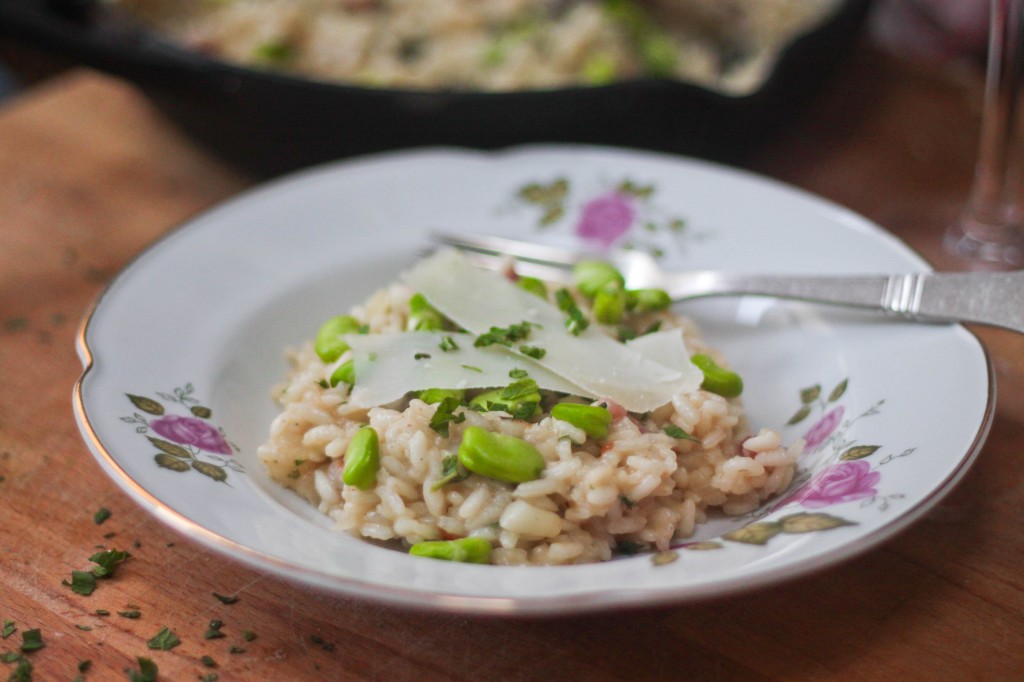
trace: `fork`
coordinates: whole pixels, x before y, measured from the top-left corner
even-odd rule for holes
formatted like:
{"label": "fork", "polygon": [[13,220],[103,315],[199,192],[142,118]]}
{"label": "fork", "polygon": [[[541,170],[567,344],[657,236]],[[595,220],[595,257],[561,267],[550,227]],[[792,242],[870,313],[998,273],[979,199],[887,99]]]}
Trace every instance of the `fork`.
{"label": "fork", "polygon": [[662,288],[676,302],[711,296],[765,296],[870,310],[917,321],[972,323],[1002,328],[1024,334],[1024,306],[1020,297],[1024,289],[1024,271],[1002,272],[907,273],[901,274],[841,276],[768,275],[704,271],[671,272],[663,270],[652,256],[642,252],[621,250],[608,255],[598,255],[499,237],[460,233],[434,232],[433,241],[463,250],[479,265],[492,269],[508,268],[508,258],[515,259],[515,272],[555,283],[571,284],[573,265],[583,260],[604,260],[613,263],[623,274],[630,288]]}

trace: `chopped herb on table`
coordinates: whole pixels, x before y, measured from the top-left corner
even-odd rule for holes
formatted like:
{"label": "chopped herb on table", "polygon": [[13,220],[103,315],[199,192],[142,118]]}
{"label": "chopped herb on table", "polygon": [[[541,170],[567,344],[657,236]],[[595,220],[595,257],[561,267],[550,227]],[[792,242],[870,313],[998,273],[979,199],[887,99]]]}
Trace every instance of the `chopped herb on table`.
{"label": "chopped herb on table", "polygon": [[6,663],[10,663],[22,660],[23,657],[19,654],[15,652],[6,652],[0,655],[0,661]]}
{"label": "chopped herb on table", "polygon": [[27,630],[22,633],[22,643],[19,649],[23,652],[28,652],[37,650],[45,647],[45,644],[42,639],[41,630],[37,628],[35,629]]}
{"label": "chopped herb on table", "polygon": [[0,635],[3,639],[7,639],[11,635],[17,630],[15,623],[11,620],[5,620],[2,627],[2,631],[0,631]]}
{"label": "chopped herb on table", "polygon": [[13,670],[8,678],[8,682],[32,682],[32,673],[33,667],[30,661],[24,658],[21,658],[17,660],[18,666]]}
{"label": "chopped herb on table", "polygon": [[240,598],[236,595],[227,596],[214,592],[211,594],[218,600],[224,604],[230,605],[236,603]]}
{"label": "chopped herb on table", "polygon": [[200,659],[203,665],[207,667],[217,667],[217,662],[212,657],[208,655],[204,655]]}
{"label": "chopped herb on table", "polygon": [[219,620],[211,620],[208,626],[208,629],[204,635],[204,639],[213,639],[222,638],[226,636],[221,630],[223,623]]}
{"label": "chopped herb on table", "polygon": [[94,513],[94,521],[96,525],[100,525],[110,518],[112,514],[109,509],[102,507]]}
{"label": "chopped herb on table", "polygon": [[129,682],[156,682],[158,674],[158,666],[150,659],[143,657],[137,657],[137,662],[139,666],[139,670],[129,669],[125,670],[128,675]]}
{"label": "chopped herb on table", "polygon": [[118,615],[126,618],[133,619],[137,619],[141,617],[141,612],[137,610],[129,610],[127,611],[118,611]]}
{"label": "chopped herb on table", "polygon": [[155,635],[151,639],[147,641],[147,645],[150,649],[161,650],[170,650],[177,646],[181,643],[175,633],[165,626]]}

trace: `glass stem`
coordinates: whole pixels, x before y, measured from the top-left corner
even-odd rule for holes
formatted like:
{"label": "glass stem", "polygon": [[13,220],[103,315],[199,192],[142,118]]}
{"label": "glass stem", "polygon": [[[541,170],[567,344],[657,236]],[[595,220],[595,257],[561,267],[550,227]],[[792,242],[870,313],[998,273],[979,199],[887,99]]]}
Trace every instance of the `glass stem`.
{"label": "glass stem", "polygon": [[1017,198],[1020,170],[1020,85],[1021,67],[1024,0],[991,0],[991,18],[988,61],[979,153],[972,190],[968,201],[965,229],[970,236],[984,242],[1004,242],[1012,238],[1008,231],[1015,231],[1019,224],[1019,204]]}

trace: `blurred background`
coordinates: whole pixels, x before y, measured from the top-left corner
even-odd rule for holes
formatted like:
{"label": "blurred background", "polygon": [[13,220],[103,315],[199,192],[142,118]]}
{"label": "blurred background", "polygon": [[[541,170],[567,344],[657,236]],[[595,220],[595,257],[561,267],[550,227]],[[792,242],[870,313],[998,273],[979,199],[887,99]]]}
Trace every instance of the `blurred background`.
{"label": "blurred background", "polygon": [[[863,47],[894,52],[907,59],[940,62],[946,68],[980,71],[984,69],[989,0],[844,0],[837,20],[792,42],[761,88],[751,93],[729,93],[678,82],[613,83],[604,87],[537,92],[476,93],[412,92],[389,88],[330,86],[260,69],[224,67],[177,54],[130,34],[116,46],[91,27],[81,8],[97,5],[86,0],[0,0],[0,101],[79,64],[91,65],[132,80],[194,139],[256,176],[271,176],[335,158],[390,149],[437,144],[492,148],[527,142],[561,141],[621,145],[667,150],[729,162],[777,125],[785,124],[853,49]],[[36,14],[63,14],[59,21],[41,20],[23,8],[42,7]]]}

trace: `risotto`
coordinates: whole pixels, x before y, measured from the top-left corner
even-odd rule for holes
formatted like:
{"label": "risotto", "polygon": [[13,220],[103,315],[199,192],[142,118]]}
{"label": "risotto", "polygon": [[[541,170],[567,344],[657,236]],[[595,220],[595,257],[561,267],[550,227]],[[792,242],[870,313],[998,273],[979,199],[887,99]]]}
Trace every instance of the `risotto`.
{"label": "risotto", "polygon": [[315,78],[367,86],[504,90],[604,83],[643,76],[674,78],[732,92],[748,92],[760,85],[781,46],[823,20],[836,7],[836,0],[109,0],[185,46],[228,61]]}
{"label": "risotto", "polygon": [[665,549],[691,535],[713,509],[732,515],[747,513],[790,484],[803,442],[784,445],[777,430],[749,431],[741,401],[742,381],[716,350],[706,345],[692,322],[668,309],[668,297],[659,290],[629,291],[612,267],[593,262],[577,267],[576,286],[561,288],[512,274],[480,270],[454,251],[433,255],[353,310],[326,323],[316,338],[289,352],[291,372],[274,394],[283,407],[258,455],[274,481],[293,490],[333,520],[338,530],[425,556],[482,563],[549,565],[603,561],[622,553]]}

